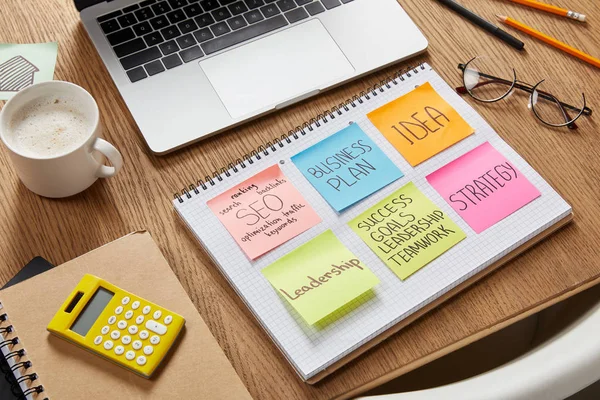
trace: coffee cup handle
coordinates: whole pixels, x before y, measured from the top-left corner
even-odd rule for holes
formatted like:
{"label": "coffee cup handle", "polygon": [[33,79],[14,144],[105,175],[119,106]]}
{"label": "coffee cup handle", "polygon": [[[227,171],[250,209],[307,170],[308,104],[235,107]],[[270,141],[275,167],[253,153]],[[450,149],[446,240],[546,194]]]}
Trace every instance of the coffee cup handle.
{"label": "coffee cup handle", "polygon": [[120,153],[113,145],[101,138],[96,138],[96,139],[93,145],[93,149],[101,153],[111,162],[113,166],[101,165],[97,172],[97,176],[101,178],[108,178],[112,177],[118,173],[121,168],[123,164],[123,159]]}

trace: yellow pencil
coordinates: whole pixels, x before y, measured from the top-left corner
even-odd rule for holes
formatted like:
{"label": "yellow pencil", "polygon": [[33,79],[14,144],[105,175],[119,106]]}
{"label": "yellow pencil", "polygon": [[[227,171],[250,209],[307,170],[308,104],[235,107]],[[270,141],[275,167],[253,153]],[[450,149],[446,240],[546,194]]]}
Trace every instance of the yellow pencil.
{"label": "yellow pencil", "polygon": [[553,38],[522,23],[506,16],[497,15],[499,20],[507,25],[519,30],[544,42],[584,61],[599,68],[600,68],[600,60]]}
{"label": "yellow pencil", "polygon": [[510,1],[541,10],[566,17],[583,22],[586,20],[586,15],[559,7],[547,4],[533,0],[508,0]]}

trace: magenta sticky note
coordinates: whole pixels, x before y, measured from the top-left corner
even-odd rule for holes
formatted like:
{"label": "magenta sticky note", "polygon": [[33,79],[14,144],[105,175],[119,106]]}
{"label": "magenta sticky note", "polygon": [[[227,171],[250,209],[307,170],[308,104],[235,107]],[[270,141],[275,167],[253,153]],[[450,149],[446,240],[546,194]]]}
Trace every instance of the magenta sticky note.
{"label": "magenta sticky note", "polygon": [[480,233],[497,223],[540,196],[539,190],[508,160],[488,142],[478,147],[427,176],[428,181],[448,203],[469,225],[476,233]]}
{"label": "magenta sticky note", "polygon": [[207,202],[208,206],[221,222],[250,259],[255,259],[320,223],[321,219],[292,183],[283,173],[279,166],[275,164],[241,183],[226,191]]}

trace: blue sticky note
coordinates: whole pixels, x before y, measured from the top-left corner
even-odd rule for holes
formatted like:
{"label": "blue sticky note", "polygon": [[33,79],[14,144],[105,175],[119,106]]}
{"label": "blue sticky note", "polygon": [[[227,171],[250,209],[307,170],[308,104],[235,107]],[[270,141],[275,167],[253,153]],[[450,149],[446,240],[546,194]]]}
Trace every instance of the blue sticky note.
{"label": "blue sticky note", "polygon": [[315,188],[336,211],[340,212],[372,194],[403,176],[400,170],[362,130],[357,124],[353,124],[292,157],[292,161]]}

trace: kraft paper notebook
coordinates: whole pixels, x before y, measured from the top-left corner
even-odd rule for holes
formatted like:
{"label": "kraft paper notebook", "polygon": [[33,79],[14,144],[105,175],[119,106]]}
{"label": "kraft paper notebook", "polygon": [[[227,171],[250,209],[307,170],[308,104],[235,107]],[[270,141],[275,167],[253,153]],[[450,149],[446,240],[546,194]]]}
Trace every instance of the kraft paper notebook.
{"label": "kraft paper notebook", "polygon": [[423,64],[362,93],[230,165],[176,195],[172,205],[302,379],[314,383],[515,256],[573,218],[570,205],[472,109],[429,65]]}
{"label": "kraft paper notebook", "polygon": [[[157,399],[180,398],[251,399],[249,394],[149,234],[144,231],[127,236],[18,284],[0,291],[1,314],[6,316],[0,326],[5,341],[17,338],[19,343],[2,346],[2,352],[11,367],[16,368],[15,377],[23,380],[21,387],[28,400],[57,399]],[[102,358],[50,334],[46,329],[48,323],[85,273],[94,274],[149,300],[161,304],[185,317],[186,323],[184,329],[152,379],[145,379]],[[10,357],[10,352],[16,352],[25,348],[25,355]],[[35,389],[41,386],[44,390],[36,394]],[[21,368],[13,366],[17,363],[24,363]],[[12,326],[11,332],[5,331],[7,326]]]}

